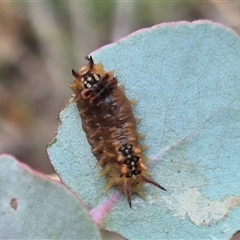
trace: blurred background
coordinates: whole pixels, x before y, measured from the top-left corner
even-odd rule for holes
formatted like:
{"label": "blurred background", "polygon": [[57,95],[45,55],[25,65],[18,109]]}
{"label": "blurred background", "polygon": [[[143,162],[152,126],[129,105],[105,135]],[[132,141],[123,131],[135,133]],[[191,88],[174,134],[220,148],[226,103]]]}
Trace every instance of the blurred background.
{"label": "blurred background", "polygon": [[136,1],[98,1],[42,1],[37,2],[31,1],[0,1],[0,153],[8,153],[13,155],[21,161],[42,172],[49,174],[54,173],[46,153],[46,146],[53,139],[58,123],[57,116],[68,101],[72,93],[67,85],[72,82],[71,69],[77,70],[86,63],[83,57],[100,47],[110,43],[136,30],[164,22],[185,20],[190,21],[201,19],[207,19],[227,25],[240,33],[240,3],[236,1]]}

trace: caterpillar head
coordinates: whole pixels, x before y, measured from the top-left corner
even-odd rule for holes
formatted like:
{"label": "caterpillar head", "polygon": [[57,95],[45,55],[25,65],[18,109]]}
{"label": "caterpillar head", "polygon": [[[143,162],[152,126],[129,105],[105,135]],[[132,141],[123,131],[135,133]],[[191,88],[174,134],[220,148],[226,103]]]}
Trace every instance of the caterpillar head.
{"label": "caterpillar head", "polygon": [[90,89],[94,87],[103,76],[104,78],[105,72],[102,65],[102,64],[95,65],[93,60],[91,56],[90,57],[86,57],[86,58],[89,62],[87,66],[84,66],[77,72],[73,70],[72,69],[72,74],[75,78],[75,79],[74,83],[70,85],[74,93],[84,90],[85,89]]}
{"label": "caterpillar head", "polygon": [[69,86],[73,91],[75,95],[75,101],[82,99],[88,100],[91,106],[97,105],[104,99],[108,96],[117,85],[117,80],[113,76],[113,72],[106,72],[103,67],[101,63],[95,65],[93,60],[91,56],[86,58],[90,63],[86,66],[82,67],[78,72],[72,70],[72,74],[75,78],[75,81]]}

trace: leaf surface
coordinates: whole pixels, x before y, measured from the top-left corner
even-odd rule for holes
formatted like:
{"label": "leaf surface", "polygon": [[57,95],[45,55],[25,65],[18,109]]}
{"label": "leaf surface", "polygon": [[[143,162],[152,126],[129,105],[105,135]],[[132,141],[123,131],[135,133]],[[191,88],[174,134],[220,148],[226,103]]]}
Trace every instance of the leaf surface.
{"label": "leaf surface", "polygon": [[59,182],[51,180],[30,169],[25,165],[18,162],[12,157],[8,155],[0,155],[0,239],[100,239],[100,235],[98,230],[94,224],[86,208],[64,185]]}
{"label": "leaf surface", "polygon": [[[236,34],[224,27],[208,21],[197,21],[192,23],[182,22],[157,25],[151,28],[138,31],[115,43],[104,47],[91,54],[96,64],[102,62],[104,67],[107,71],[114,70],[120,84],[124,84],[127,97],[138,101],[134,109],[135,116],[142,119],[137,130],[146,136],[143,143],[149,147],[146,155],[152,159],[148,164],[153,179],[166,188],[166,193],[149,185],[145,185],[146,201],[134,195],[132,203],[134,208],[130,209],[124,196],[120,200],[111,212],[105,222],[105,228],[119,233],[128,239],[172,239],[177,238],[188,239],[207,238],[228,239],[239,229],[240,215],[240,175],[239,170],[240,138],[240,41]],[[116,189],[112,189],[106,193],[102,192],[107,181],[104,177],[98,178],[99,168],[94,168],[96,160],[81,128],[81,120],[75,103],[71,103],[60,114],[60,123],[56,138],[49,146],[48,153],[56,170],[63,181],[91,208],[95,207],[107,200]]]}

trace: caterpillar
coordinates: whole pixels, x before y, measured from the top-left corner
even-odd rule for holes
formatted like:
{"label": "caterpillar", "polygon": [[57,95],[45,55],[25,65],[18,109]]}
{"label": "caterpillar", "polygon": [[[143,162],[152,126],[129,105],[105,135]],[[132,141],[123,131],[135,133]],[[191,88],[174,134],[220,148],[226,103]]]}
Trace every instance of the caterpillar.
{"label": "caterpillar", "polygon": [[166,191],[166,189],[151,179],[148,172],[145,163],[146,159],[142,153],[144,149],[139,142],[140,136],[137,131],[137,121],[133,115],[132,104],[125,95],[123,87],[119,86],[117,78],[113,76],[113,71],[107,72],[104,69],[102,64],[95,64],[91,56],[85,58],[88,62],[88,66],[82,67],[78,72],[71,70],[74,77],[74,81],[70,86],[74,94],[74,100],[77,104],[82,121],[82,127],[86,134],[88,141],[92,148],[92,152],[97,159],[98,163],[103,169],[100,175],[106,175],[108,182],[106,186],[105,191],[114,186],[118,186],[125,195],[131,209],[132,206],[131,201],[133,193],[137,193],[141,198],[146,199],[142,189],[143,183],[148,183]]}

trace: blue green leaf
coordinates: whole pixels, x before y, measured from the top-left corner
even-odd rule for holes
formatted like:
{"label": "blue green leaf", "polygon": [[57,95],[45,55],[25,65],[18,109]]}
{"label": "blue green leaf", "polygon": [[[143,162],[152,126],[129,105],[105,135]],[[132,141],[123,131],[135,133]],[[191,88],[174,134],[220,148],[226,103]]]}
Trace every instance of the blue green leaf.
{"label": "blue green leaf", "polygon": [[74,194],[69,191],[64,185],[59,182],[51,180],[30,169],[17,161],[12,157],[8,155],[1,155],[0,159],[0,239],[100,239],[100,233],[90,217],[89,213],[85,207]]}
{"label": "blue green leaf", "polygon": [[[240,141],[240,40],[234,32],[222,26],[206,21],[198,21],[191,23],[183,22],[158,25],[148,29],[144,29],[96,51],[91,54],[96,64],[102,62],[104,67],[107,71],[114,70],[120,84],[124,84],[127,98],[139,101],[134,108],[135,117],[142,119],[138,127],[139,132],[146,136],[144,142],[149,147],[146,153],[153,161],[148,163],[152,178],[166,188],[166,193],[149,185],[145,186],[144,190],[147,196],[146,201],[142,200],[138,195],[134,196],[132,201],[133,209],[129,208],[126,199],[122,196],[105,221],[105,229],[116,232],[129,239],[170,239],[179,238],[186,239],[207,238],[228,239],[239,229],[240,215],[240,175],[239,171]],[[116,189],[112,189],[105,194],[103,190],[107,180],[103,177],[98,177],[101,168],[94,168],[96,160],[81,128],[81,120],[75,103],[71,103],[60,113],[60,123],[55,140],[49,146],[48,153],[55,168],[61,178],[91,209],[106,201]]]}

